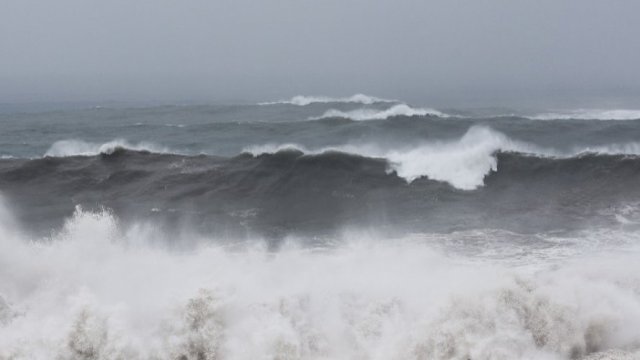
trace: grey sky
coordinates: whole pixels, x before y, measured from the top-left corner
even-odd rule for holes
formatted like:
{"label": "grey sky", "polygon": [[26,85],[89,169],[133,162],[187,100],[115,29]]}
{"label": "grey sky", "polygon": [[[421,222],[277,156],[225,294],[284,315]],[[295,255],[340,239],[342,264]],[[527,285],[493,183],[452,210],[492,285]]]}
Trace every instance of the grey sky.
{"label": "grey sky", "polygon": [[433,1],[421,0],[136,0],[0,0],[0,102],[23,101],[174,101],[269,100],[300,94],[346,95],[357,92],[436,104],[479,103],[502,105],[534,98],[541,101],[557,99],[628,99],[640,95],[640,0]]}

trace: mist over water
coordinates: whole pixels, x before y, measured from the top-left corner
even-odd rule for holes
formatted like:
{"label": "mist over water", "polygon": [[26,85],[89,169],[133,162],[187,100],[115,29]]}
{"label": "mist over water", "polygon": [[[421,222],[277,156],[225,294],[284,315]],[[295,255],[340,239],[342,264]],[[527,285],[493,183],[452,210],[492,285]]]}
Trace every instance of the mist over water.
{"label": "mist over water", "polygon": [[511,114],[446,110],[359,94],[352,96],[297,96],[287,100],[249,104],[164,106],[128,108],[116,107],[30,112],[12,111],[0,114],[0,194],[0,359],[633,359],[640,356],[640,241],[640,121],[631,109],[547,111]]}

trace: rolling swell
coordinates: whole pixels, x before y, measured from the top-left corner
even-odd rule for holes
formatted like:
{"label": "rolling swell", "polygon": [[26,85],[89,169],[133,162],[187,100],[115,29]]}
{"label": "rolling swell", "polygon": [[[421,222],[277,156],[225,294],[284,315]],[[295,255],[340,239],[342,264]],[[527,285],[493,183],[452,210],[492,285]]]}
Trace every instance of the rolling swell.
{"label": "rolling swell", "polygon": [[624,204],[626,199],[640,197],[640,159],[636,156],[586,154],[569,158],[540,157],[512,152],[496,152],[497,168],[484,177],[484,185],[474,190],[460,190],[446,183],[424,177],[408,182],[391,169],[387,160],[332,151],[319,154],[306,154],[297,150],[282,150],[272,154],[253,155],[245,153],[235,157],[193,156],[154,153],[117,148],[110,152],[92,156],[48,157],[37,159],[0,159],[0,184],[4,193],[18,208],[18,217],[36,230],[48,230],[72,214],[77,205],[90,209],[105,207],[112,209],[122,219],[143,219],[157,222],[174,229],[184,226],[231,237],[258,234],[277,239],[292,233],[327,234],[349,226],[408,231],[450,231],[479,228],[498,228],[522,232],[577,229],[584,226],[615,223],[615,210]]}

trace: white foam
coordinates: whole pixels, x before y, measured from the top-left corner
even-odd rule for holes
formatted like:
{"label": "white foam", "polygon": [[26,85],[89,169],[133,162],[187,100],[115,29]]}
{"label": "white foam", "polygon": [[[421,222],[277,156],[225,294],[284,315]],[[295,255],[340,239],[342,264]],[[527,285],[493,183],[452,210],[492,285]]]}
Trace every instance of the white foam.
{"label": "white foam", "polygon": [[189,251],[173,252],[148,245],[156,238],[153,229],[140,226],[127,230],[118,227],[118,220],[107,212],[89,213],[79,210],[66,224],[64,230],[47,243],[32,242],[6,221],[0,221],[0,295],[6,316],[0,326],[0,358],[42,359],[245,359],[268,358],[293,359],[499,359],[570,359],[594,352],[625,355],[640,348],[640,264],[638,252],[603,252],[547,263],[542,259],[532,267],[514,267],[492,260],[470,262],[453,254],[445,256],[422,243],[410,241],[381,241],[352,233],[345,244],[326,249],[307,249],[291,245],[273,253],[256,244],[233,249],[210,245]]}
{"label": "white foam", "polygon": [[145,151],[157,153],[167,153],[171,151],[167,148],[149,142],[131,143],[123,139],[117,139],[104,143],[94,143],[71,139],[69,140],[63,140],[55,142],[47,151],[44,156],[58,157],[75,156],[91,156],[101,154],[110,154],[119,149],[125,149],[137,151]]}
{"label": "white foam", "polygon": [[607,110],[603,109],[580,109],[575,110],[545,113],[529,117],[530,118],[536,120],[565,120],[569,119],[586,120],[633,120],[640,119],[640,110],[620,109],[611,109]]}
{"label": "white foam", "polygon": [[259,103],[259,105],[269,105],[286,104],[300,106],[304,106],[316,103],[356,103],[370,105],[370,104],[388,102],[397,102],[394,100],[385,99],[361,94],[356,94],[348,97],[338,97],[316,96],[305,96],[301,95],[295,96],[288,100],[284,100],[272,102],[267,102]]}
{"label": "white foam", "polygon": [[448,115],[434,109],[422,108],[414,108],[404,104],[398,104],[386,109],[382,110],[365,108],[348,111],[342,111],[334,109],[327,110],[322,116],[310,118],[313,120],[328,118],[336,118],[336,117],[349,119],[357,121],[376,120],[382,120],[398,116],[428,116],[448,117]]}

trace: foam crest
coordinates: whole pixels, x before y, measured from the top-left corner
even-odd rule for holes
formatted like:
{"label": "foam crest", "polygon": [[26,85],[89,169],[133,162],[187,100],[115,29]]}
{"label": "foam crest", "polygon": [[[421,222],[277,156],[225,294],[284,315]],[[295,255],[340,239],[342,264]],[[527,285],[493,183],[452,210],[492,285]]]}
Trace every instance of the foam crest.
{"label": "foam crest", "polygon": [[325,112],[322,116],[311,118],[315,120],[327,118],[344,118],[356,121],[377,120],[382,120],[398,116],[430,116],[447,117],[450,116],[434,109],[420,108],[414,108],[404,104],[399,104],[383,110],[371,109],[358,109],[350,111],[342,111],[334,109],[331,109]]}
{"label": "foam crest", "polygon": [[633,120],[640,119],[640,110],[618,109],[607,110],[599,109],[581,109],[562,112],[555,112],[545,113],[533,116],[529,118],[536,120],[566,120],[570,119],[583,120]]}
{"label": "foam crest", "polygon": [[102,154],[111,154],[118,149],[124,149],[138,151],[145,151],[157,153],[165,153],[170,152],[168,148],[164,147],[148,142],[131,143],[123,139],[117,139],[104,143],[94,143],[71,139],[69,140],[63,140],[55,142],[46,152],[44,156],[58,157],[77,156],[90,156]]}
{"label": "foam crest", "polygon": [[458,188],[466,190],[472,190],[482,185],[484,177],[491,171],[497,171],[497,160],[494,154],[498,151],[507,151],[530,152],[534,151],[534,147],[521,142],[513,141],[503,134],[486,127],[473,127],[458,141],[448,142],[430,143],[412,149],[408,151],[391,151],[385,156],[391,163],[391,168],[408,181],[412,181],[422,176],[426,176],[434,180],[445,181]]}
{"label": "foam crest", "polygon": [[344,244],[324,249],[307,249],[291,244],[273,253],[257,243],[233,248],[210,246],[176,252],[152,246],[154,231],[143,226],[123,230],[110,212],[87,213],[79,209],[67,222],[63,231],[46,242],[33,242],[21,235],[6,238],[7,230],[3,224],[0,258],[0,306],[13,315],[0,322],[0,358],[139,359],[246,359],[265,358],[327,359],[331,358],[474,359],[502,358],[567,359],[600,354],[628,354],[639,349],[640,339],[640,268],[637,251],[602,253],[549,263],[541,259],[531,266],[517,267],[480,259],[470,262],[452,253],[448,257],[417,241],[382,241],[352,233]]}
{"label": "foam crest", "polygon": [[300,106],[305,106],[316,103],[356,103],[370,105],[375,103],[396,102],[395,100],[384,99],[363,94],[356,94],[349,97],[342,97],[310,96],[305,96],[301,95],[295,96],[288,100],[277,101],[273,102],[265,102],[259,104],[261,105],[267,105],[286,104]]}

